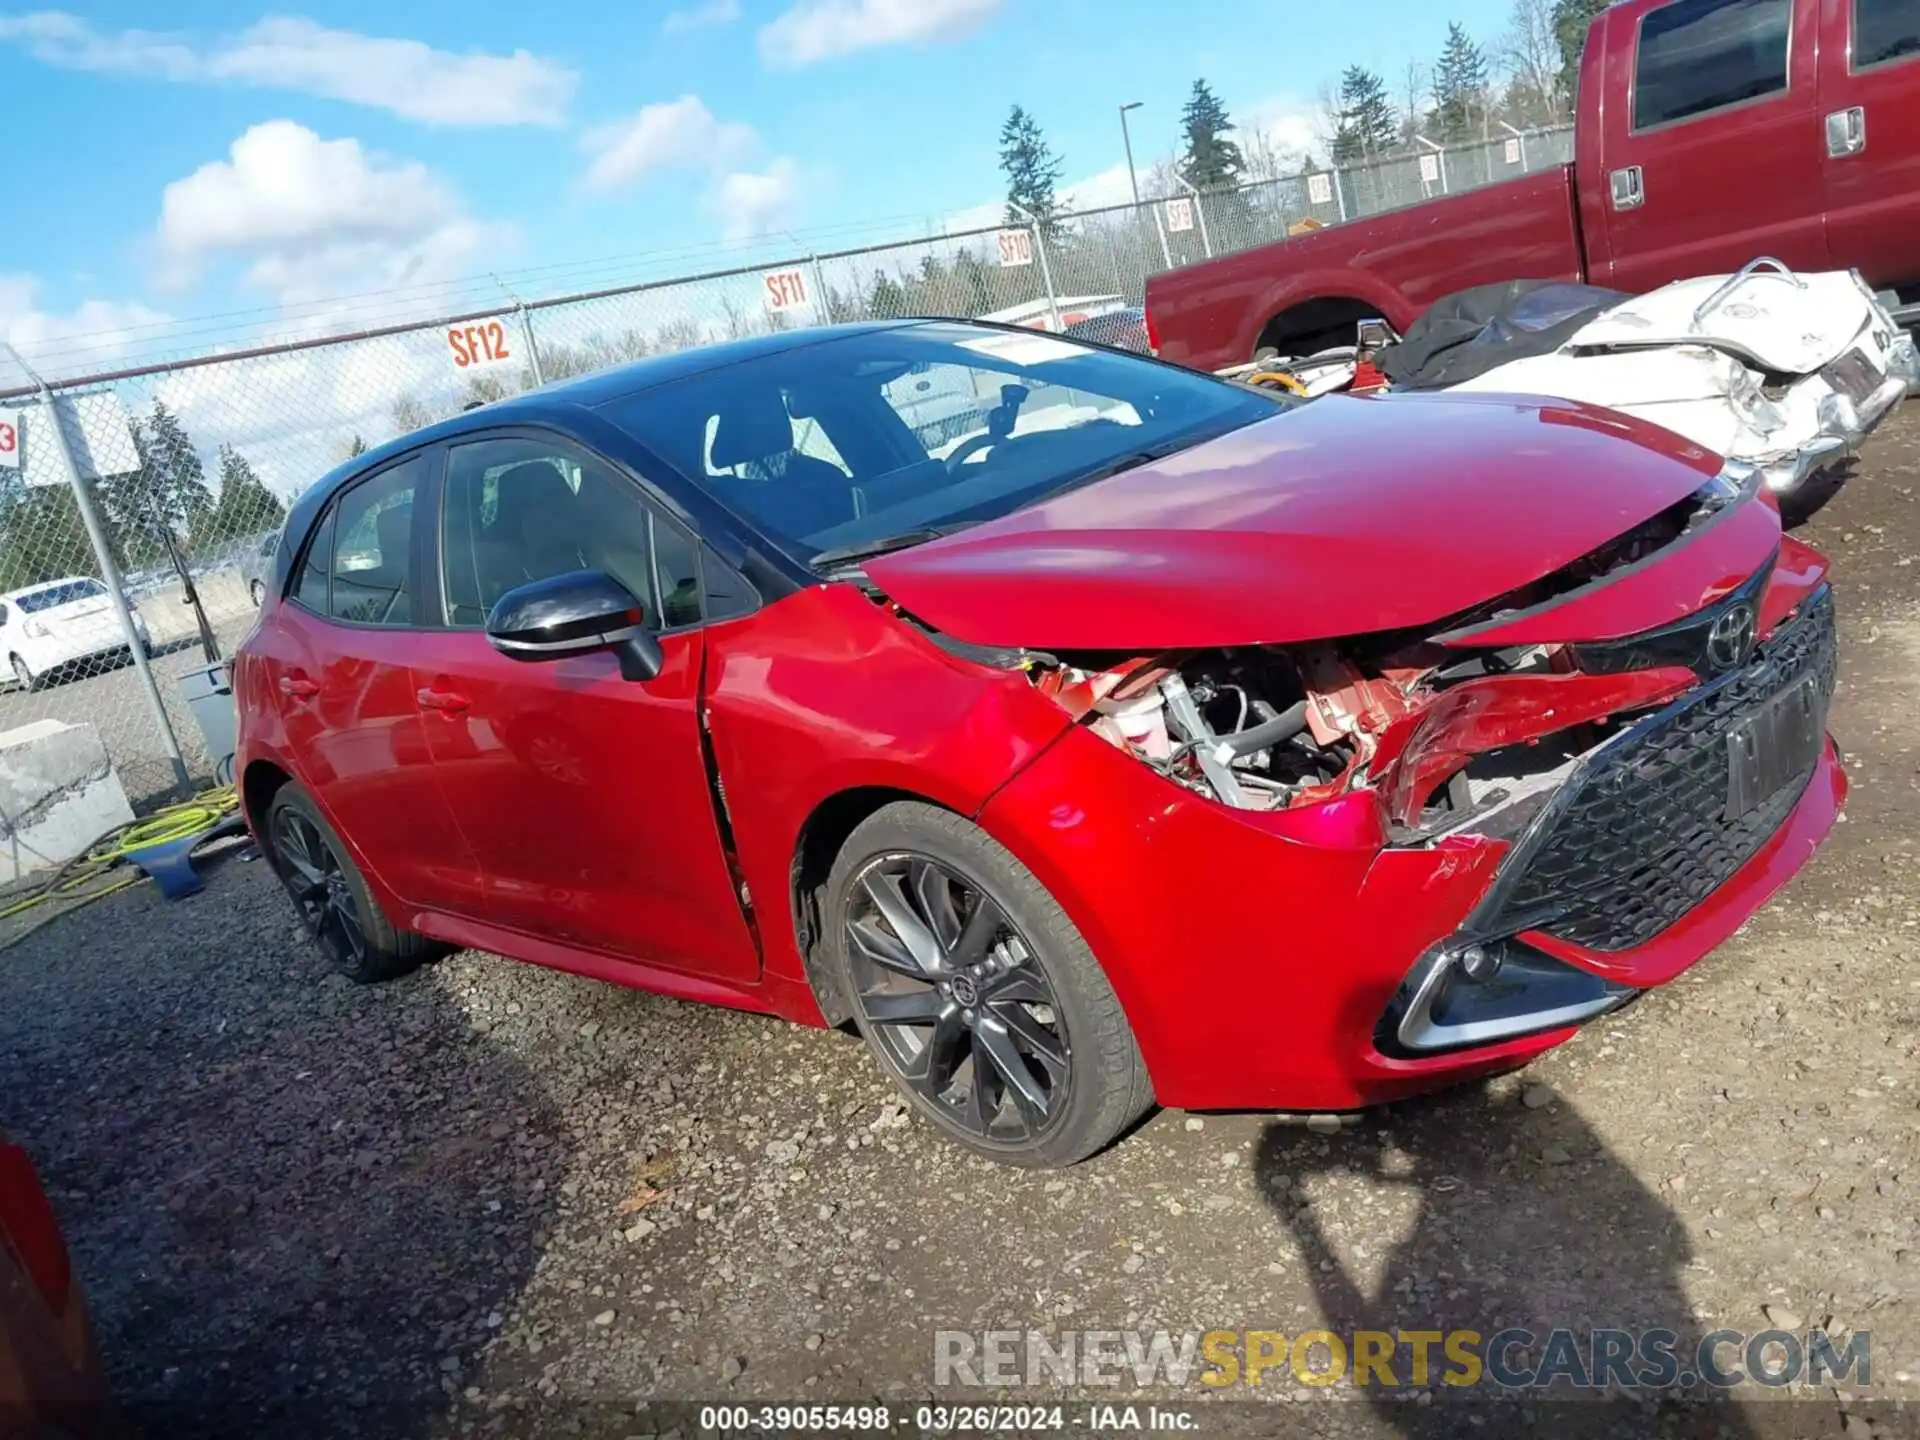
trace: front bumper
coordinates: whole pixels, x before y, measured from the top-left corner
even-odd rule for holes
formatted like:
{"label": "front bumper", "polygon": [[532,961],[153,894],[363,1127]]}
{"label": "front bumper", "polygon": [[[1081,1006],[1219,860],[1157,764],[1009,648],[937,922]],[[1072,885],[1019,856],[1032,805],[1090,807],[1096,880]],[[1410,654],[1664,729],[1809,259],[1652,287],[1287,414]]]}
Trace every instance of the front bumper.
{"label": "front bumper", "polygon": [[[1378,797],[1366,792],[1290,812],[1230,811],[1166,781],[1081,728],[1069,732],[987,803],[980,821],[1045,883],[1089,942],[1127,1012],[1162,1103],[1191,1108],[1333,1110],[1361,1107],[1518,1065],[1569,1037],[1577,1025],[1671,979],[1719,944],[1805,863],[1834,822],[1847,789],[1836,750],[1816,729],[1812,765],[1748,812],[1740,833],[1666,848],[1659,873],[1635,873],[1630,833],[1617,844],[1567,848],[1460,833],[1423,846],[1388,846]],[[1675,701],[1682,720],[1653,736],[1661,753],[1625,751],[1633,764],[1577,798],[1631,808],[1665,804],[1677,828],[1700,806],[1715,762],[1726,795],[1729,736],[1748,715],[1810,673],[1830,693],[1831,635],[1809,651],[1774,643],[1794,628],[1783,621],[1750,667]],[[1394,1041],[1423,962],[1464,940],[1510,942],[1583,983],[1554,993],[1518,1030],[1451,1034],[1424,1050]],[[1661,793],[1615,780],[1664,766]],[[1771,668],[1781,673],[1743,693],[1741,685]]]}

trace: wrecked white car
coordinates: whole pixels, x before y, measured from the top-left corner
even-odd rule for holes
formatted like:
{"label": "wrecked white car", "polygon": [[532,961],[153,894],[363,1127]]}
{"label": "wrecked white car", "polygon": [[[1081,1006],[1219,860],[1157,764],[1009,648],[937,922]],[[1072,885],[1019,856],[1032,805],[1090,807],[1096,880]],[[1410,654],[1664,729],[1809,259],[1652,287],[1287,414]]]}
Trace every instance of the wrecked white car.
{"label": "wrecked white car", "polygon": [[1638,298],[1587,285],[1532,281],[1480,287],[1443,297],[1399,339],[1384,335],[1383,321],[1363,322],[1362,346],[1263,367],[1286,372],[1290,388],[1309,396],[1344,388],[1453,389],[1546,396],[1596,403],[1652,421],[1724,456],[1755,466],[1775,493],[1792,493],[1812,475],[1846,457],[1920,379],[1914,342],[1854,271],[1795,274],[1776,261],[1762,259],[1733,274],[1685,279]]}

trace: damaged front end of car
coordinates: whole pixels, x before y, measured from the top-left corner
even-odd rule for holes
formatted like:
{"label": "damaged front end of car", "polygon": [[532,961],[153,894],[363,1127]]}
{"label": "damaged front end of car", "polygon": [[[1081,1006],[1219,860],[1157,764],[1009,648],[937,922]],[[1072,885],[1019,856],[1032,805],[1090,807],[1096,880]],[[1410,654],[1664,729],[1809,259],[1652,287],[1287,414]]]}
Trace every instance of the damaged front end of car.
{"label": "damaged front end of car", "polygon": [[1588,556],[1515,592],[1429,627],[1308,642],[1128,655],[1022,653],[1029,681],[1092,733],[1180,789],[1233,811],[1301,815],[1364,798],[1375,813],[1382,853],[1495,851],[1490,881],[1465,919],[1419,954],[1378,1016],[1371,1040],[1380,1057],[1416,1061],[1576,1025],[1625,1004],[1659,979],[1632,956],[1730,879],[1781,826],[1821,760],[1834,677],[1833,608],[1817,556],[1777,534],[1764,561],[1677,622],[1618,635],[1582,616],[1661,557],[1700,538],[1744,506],[1763,506],[1756,472],[1738,467]]}

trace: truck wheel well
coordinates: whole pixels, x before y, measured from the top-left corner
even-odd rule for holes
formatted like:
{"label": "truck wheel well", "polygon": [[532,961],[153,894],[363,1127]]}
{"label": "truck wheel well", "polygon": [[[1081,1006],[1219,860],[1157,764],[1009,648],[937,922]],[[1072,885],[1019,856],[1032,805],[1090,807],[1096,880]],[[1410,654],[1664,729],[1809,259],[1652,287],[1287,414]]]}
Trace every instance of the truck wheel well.
{"label": "truck wheel well", "polygon": [[1380,315],[1379,307],[1346,296],[1330,296],[1313,299],[1294,306],[1272,318],[1262,330],[1256,343],[1254,359],[1269,349],[1282,356],[1301,356],[1334,346],[1354,343],[1356,321]]}
{"label": "truck wheel well", "polygon": [[277,766],[265,760],[256,760],[248,765],[242,778],[241,797],[246,816],[252,823],[257,836],[265,837],[265,817],[277,791],[290,781],[291,777]]}
{"label": "truck wheel well", "polygon": [[792,863],[791,894],[796,940],[814,996],[829,1024],[838,1027],[848,1024],[852,1016],[851,1003],[825,971],[820,943],[825,931],[821,911],[826,883],[838,854],[854,830],[867,818],[888,804],[900,801],[938,804],[922,794],[886,787],[860,787],[835,794],[818,805],[802,827]]}

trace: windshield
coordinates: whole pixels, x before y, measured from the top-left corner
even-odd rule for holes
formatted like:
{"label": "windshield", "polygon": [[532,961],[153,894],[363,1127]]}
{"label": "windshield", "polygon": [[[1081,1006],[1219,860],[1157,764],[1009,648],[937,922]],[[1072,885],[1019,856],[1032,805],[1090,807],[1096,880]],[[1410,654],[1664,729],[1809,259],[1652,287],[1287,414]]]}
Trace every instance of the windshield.
{"label": "windshield", "polygon": [[77,601],[105,596],[107,592],[99,581],[92,579],[77,579],[21,595],[17,600],[18,607],[25,612],[39,612]]}
{"label": "windshield", "polygon": [[1166,365],[1053,337],[936,322],[844,336],[701,373],[610,403],[605,413],[803,559],[850,553],[887,536],[918,539],[1004,514],[1041,497],[1272,417],[1280,406],[1270,396]]}

